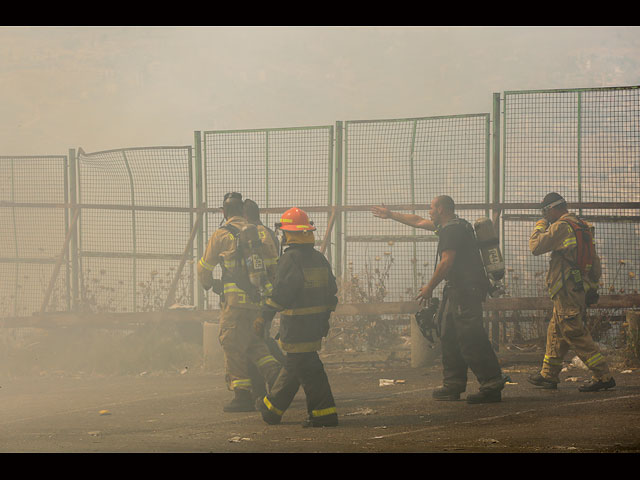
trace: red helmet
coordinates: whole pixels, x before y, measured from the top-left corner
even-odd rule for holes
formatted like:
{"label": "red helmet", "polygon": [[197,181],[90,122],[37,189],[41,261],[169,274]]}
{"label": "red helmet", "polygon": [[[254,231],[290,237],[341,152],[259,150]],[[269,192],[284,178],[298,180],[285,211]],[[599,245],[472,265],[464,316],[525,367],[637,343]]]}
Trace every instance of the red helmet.
{"label": "red helmet", "polygon": [[313,222],[309,220],[308,215],[302,210],[296,207],[293,207],[282,214],[280,222],[276,223],[276,227],[285,231],[313,231],[317,229],[313,226]]}

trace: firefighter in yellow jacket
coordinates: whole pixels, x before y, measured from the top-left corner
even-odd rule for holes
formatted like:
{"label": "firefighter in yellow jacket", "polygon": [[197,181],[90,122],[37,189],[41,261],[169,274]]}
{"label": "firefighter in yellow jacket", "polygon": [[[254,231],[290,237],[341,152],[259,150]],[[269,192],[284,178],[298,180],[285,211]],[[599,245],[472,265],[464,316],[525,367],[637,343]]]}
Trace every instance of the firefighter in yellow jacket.
{"label": "firefighter in yellow jacket", "polygon": [[274,276],[279,253],[279,242],[275,232],[263,224],[260,218],[260,209],[256,202],[250,199],[245,199],[243,203],[243,208],[244,216],[248,222],[256,226],[260,239],[263,243],[265,250],[264,262],[269,279],[273,281]]}
{"label": "firefighter in yellow jacket", "polygon": [[306,427],[322,427],[337,426],[338,420],[335,403],[326,373],[317,352],[321,349],[322,338],[328,334],[330,315],[337,305],[337,285],[329,263],[322,253],[314,248],[314,227],[305,212],[295,207],[283,213],[278,227],[283,233],[282,241],[286,249],[278,261],[272,294],[267,298],[261,319],[256,322],[256,332],[260,331],[280,311],[279,343],[286,356],[282,370],[270,392],[256,404],[267,424],[278,424],[301,386],[306,396],[308,418],[302,425]]}
{"label": "firefighter in yellow jacket", "polygon": [[243,260],[238,253],[238,232],[242,231],[248,224],[243,215],[243,206],[242,195],[236,192],[225,194],[223,205],[223,211],[226,222],[222,227],[215,231],[209,240],[206,250],[197,267],[199,281],[205,289],[213,288],[214,284],[212,273],[217,264],[222,267],[221,315],[220,315],[219,338],[223,350],[228,388],[234,392],[234,399],[222,409],[226,412],[238,412],[255,411],[255,401],[251,394],[252,383],[250,377],[248,360],[255,364],[269,387],[273,384],[280,370],[281,366],[269,351],[263,339],[254,334],[253,323],[261,310],[261,298],[256,294],[243,271]]}
{"label": "firefighter in yellow jacket", "polygon": [[541,371],[529,378],[530,383],[548,389],[556,389],[564,357],[571,348],[590,370],[592,374],[591,382],[578,388],[583,392],[594,392],[615,387],[615,381],[610,373],[607,362],[585,326],[586,309],[590,301],[591,292],[596,291],[601,272],[601,262],[594,248],[593,228],[568,211],[566,202],[562,196],[554,192],[545,196],[541,205],[544,219],[537,222],[534,230],[529,239],[529,248],[533,255],[539,255],[551,252],[549,269],[547,274],[546,281],[553,304],[553,314],[548,327],[546,349]]}
{"label": "firefighter in yellow jacket", "polygon": [[[243,201],[244,216],[249,223],[256,226],[260,240],[263,245],[263,259],[268,279],[272,284],[274,280],[276,266],[279,255],[279,242],[275,232],[263,224],[260,218],[260,208],[256,202],[248,198]],[[255,399],[261,399],[266,395],[267,391],[265,383],[255,365],[249,359],[249,373],[252,385],[252,393]],[[284,356],[277,343],[270,335],[270,325],[265,327],[264,338],[266,344],[271,354],[282,364],[284,363]]]}

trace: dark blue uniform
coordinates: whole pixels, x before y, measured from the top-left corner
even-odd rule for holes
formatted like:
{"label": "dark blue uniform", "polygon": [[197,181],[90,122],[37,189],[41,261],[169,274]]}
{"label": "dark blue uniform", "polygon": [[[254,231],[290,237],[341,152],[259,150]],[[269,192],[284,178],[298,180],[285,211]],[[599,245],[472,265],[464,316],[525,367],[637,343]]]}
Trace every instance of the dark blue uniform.
{"label": "dark blue uniform", "polygon": [[284,365],[270,392],[258,405],[266,422],[272,424],[279,423],[283,414],[290,405],[300,386],[304,389],[307,402],[308,417],[307,426],[336,426],[338,421],[335,403],[324,367],[317,353],[321,346],[322,338],[328,334],[330,315],[337,305],[337,284],[330,265],[325,257],[310,244],[295,244],[288,247],[280,258],[277,265],[272,295],[267,299],[263,317],[267,322],[271,320],[276,312],[280,312],[279,342],[281,348],[286,354]]}
{"label": "dark blue uniform", "polygon": [[456,254],[453,266],[448,272],[443,293],[441,337],[444,386],[454,391],[464,392],[466,389],[468,368],[472,371],[480,384],[480,391],[501,390],[504,386],[504,381],[497,357],[488,339],[483,323],[482,302],[486,299],[489,283],[477,245],[473,227],[465,220],[457,217],[436,230],[439,238],[438,253],[448,250],[454,250]]}

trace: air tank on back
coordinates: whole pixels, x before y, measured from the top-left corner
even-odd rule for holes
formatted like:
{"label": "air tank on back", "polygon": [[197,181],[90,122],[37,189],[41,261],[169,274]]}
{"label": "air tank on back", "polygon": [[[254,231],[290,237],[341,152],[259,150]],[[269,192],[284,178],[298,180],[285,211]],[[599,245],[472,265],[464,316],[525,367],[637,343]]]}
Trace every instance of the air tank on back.
{"label": "air tank on back", "polygon": [[262,256],[262,245],[256,225],[249,224],[241,230],[239,242],[241,250],[247,270],[250,282],[258,289],[262,296],[269,293],[270,284],[268,280],[266,270]]}
{"label": "air tank on back", "polygon": [[485,217],[479,217],[474,224],[474,228],[485,269],[491,283],[491,287],[489,293],[493,298],[504,294],[504,287],[502,283],[505,272],[505,265],[503,256],[499,246],[499,241],[494,228],[493,224],[489,218]]}

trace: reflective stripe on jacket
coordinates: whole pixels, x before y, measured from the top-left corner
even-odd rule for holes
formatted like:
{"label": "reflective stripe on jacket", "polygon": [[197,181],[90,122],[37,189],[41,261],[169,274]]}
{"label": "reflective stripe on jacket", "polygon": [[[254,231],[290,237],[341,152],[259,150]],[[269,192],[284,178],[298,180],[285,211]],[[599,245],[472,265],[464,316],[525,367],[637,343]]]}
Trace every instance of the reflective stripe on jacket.
{"label": "reflective stripe on jacket", "polygon": [[329,318],[337,303],[337,284],[330,265],[324,255],[315,249],[312,244],[289,246],[279,260],[276,269],[272,295],[266,300],[266,307],[272,312],[280,312],[279,341],[283,350],[287,352],[306,352],[320,350],[322,338],[327,335]]}
{"label": "reflective stripe on jacket", "polygon": [[[229,272],[235,272],[241,265],[237,257],[237,242],[235,236],[228,229],[220,228],[211,235],[204,254],[198,263],[198,275],[202,282],[206,284],[206,281],[202,281],[202,277],[207,276],[211,277],[211,272],[219,265]],[[236,283],[223,277],[224,287],[224,300],[226,305],[239,306],[243,308],[256,309],[260,309],[260,304],[252,301],[249,296],[245,291],[238,287]],[[246,226],[247,222],[245,218],[241,216],[234,216],[227,220],[225,225],[229,224],[240,230]]]}
{"label": "reflective stripe on jacket", "polygon": [[[579,282],[574,271],[577,257],[576,237],[570,225],[562,219],[567,218],[574,221],[579,219],[572,213],[567,213],[545,230],[538,225],[532,233],[529,240],[529,247],[532,254],[536,256],[551,252],[549,268],[546,278],[546,282],[550,296],[552,300],[562,288],[569,285],[574,289]],[[600,258],[596,255],[589,271],[588,278],[581,280],[593,283],[599,280],[601,273]]]}

